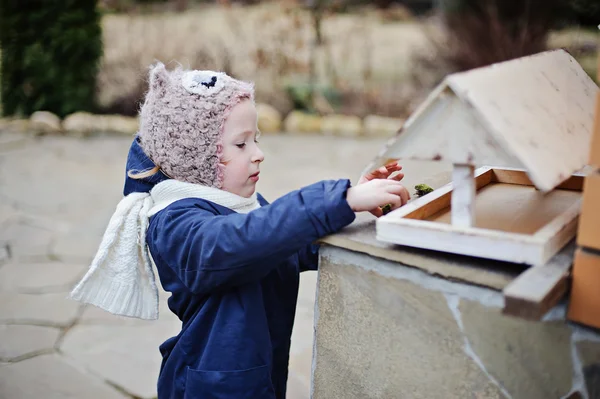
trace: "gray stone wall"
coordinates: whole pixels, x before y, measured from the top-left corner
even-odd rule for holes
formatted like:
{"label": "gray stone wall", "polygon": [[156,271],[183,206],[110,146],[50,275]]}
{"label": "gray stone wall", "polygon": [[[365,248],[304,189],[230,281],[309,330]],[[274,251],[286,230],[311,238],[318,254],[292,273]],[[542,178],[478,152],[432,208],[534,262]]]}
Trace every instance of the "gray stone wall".
{"label": "gray stone wall", "polygon": [[500,314],[503,301],[501,292],[446,280],[400,264],[329,246],[322,246],[315,320],[316,326],[313,370],[312,399],[421,398],[425,399],[504,398],[542,399],[561,398],[600,398],[600,334],[565,322],[558,316],[552,321],[530,322]]}

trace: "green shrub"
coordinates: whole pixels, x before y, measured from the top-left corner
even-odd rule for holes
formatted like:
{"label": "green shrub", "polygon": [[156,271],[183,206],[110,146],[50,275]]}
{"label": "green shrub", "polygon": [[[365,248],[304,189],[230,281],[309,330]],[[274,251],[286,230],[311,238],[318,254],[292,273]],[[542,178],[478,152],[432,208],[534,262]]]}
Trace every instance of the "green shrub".
{"label": "green shrub", "polygon": [[28,115],[38,110],[47,110],[62,116],[79,110],[93,110],[99,61],[102,54],[102,43],[100,23],[100,16],[96,8],[96,0],[66,0],[56,1],[38,0],[28,1],[0,0],[0,47],[2,47],[0,85],[3,113],[7,115]]}

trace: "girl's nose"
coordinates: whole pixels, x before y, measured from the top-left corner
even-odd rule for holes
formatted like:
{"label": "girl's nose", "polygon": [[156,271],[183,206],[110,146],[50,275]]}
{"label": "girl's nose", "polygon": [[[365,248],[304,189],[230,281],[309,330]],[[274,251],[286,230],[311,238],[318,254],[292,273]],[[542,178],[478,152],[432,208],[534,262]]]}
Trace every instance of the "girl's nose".
{"label": "girl's nose", "polygon": [[259,162],[259,163],[264,161],[264,153],[258,148],[257,148],[252,160],[254,162]]}

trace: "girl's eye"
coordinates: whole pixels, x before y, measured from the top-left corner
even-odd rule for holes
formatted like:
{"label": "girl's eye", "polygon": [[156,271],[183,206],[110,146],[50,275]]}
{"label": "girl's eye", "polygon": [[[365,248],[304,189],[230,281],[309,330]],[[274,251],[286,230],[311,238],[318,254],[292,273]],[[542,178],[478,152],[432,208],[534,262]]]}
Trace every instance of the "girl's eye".
{"label": "girl's eye", "polygon": [[255,143],[259,143],[258,139],[256,137],[254,140]]}
{"label": "girl's eye", "polygon": [[247,145],[244,143],[240,143],[242,144],[236,144],[237,147],[241,149],[242,149]]}

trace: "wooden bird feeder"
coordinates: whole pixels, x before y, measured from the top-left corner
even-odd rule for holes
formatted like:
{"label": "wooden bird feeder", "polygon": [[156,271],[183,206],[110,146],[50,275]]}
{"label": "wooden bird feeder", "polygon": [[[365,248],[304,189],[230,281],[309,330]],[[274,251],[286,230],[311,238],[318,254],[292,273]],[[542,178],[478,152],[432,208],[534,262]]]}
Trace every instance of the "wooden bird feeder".
{"label": "wooden bird feeder", "polygon": [[543,264],[576,235],[584,174],[578,173],[587,163],[594,113],[594,102],[598,87],[575,60],[563,50],[554,50],[469,71],[450,75],[437,87],[409,119],[369,168],[385,164],[388,160],[409,159],[445,161],[453,163],[452,182],[378,219],[376,223],[378,240],[407,246],[533,265]]}

